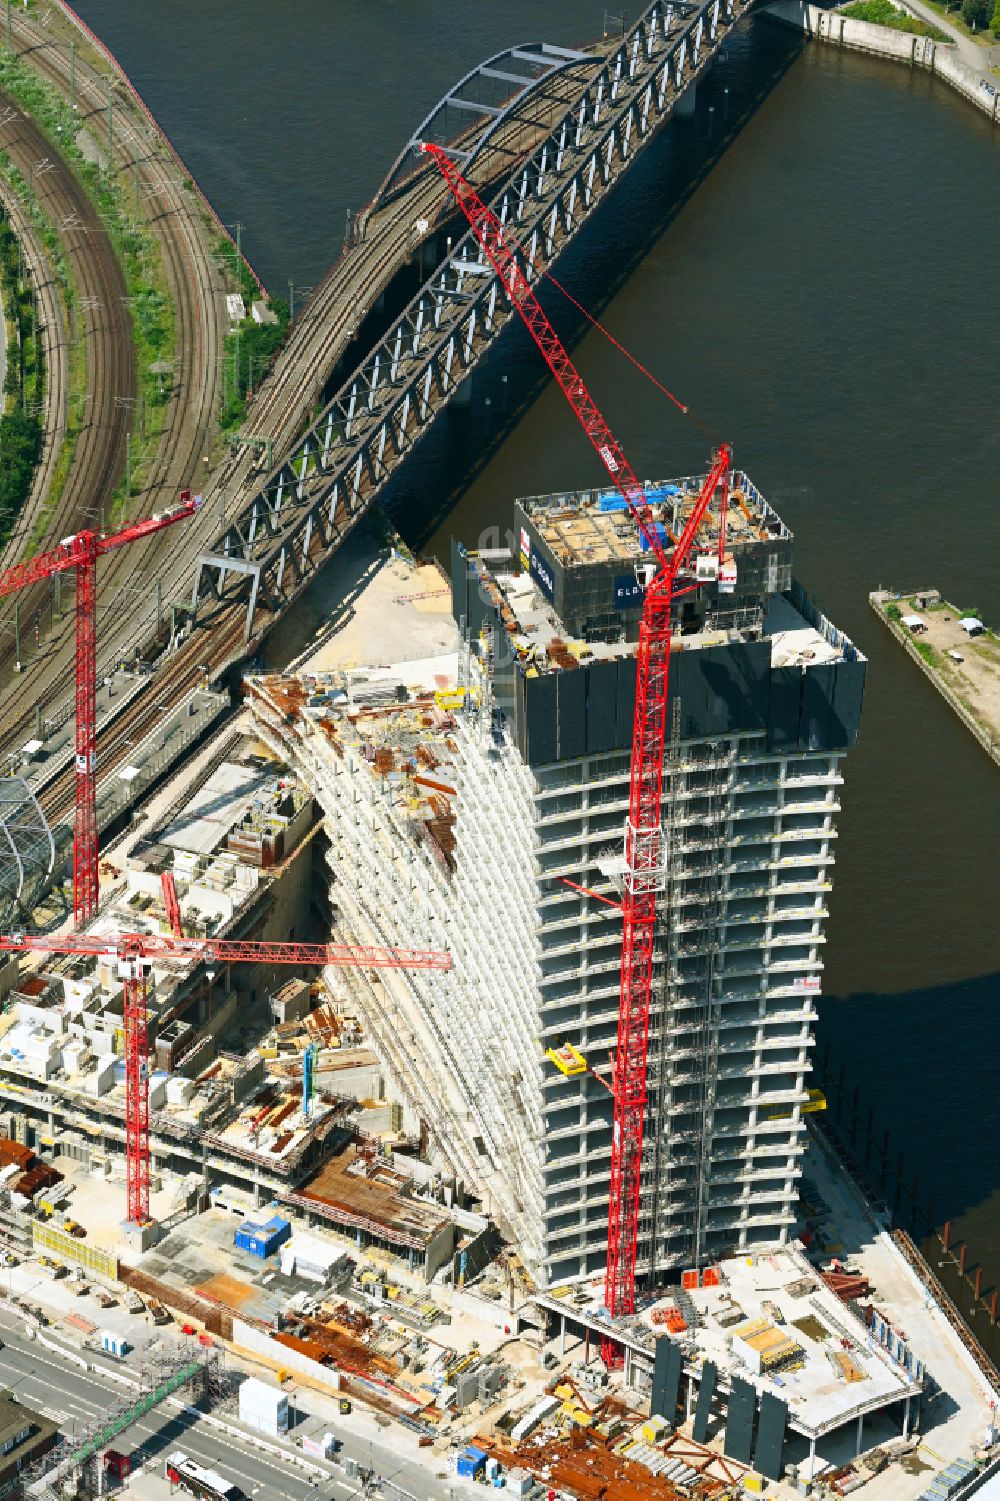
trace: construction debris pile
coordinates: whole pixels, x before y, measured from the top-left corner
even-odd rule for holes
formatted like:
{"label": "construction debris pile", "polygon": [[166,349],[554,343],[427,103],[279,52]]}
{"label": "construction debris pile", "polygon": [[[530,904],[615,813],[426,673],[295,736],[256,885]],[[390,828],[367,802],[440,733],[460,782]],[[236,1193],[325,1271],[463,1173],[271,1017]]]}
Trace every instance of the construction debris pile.
{"label": "construction debris pile", "polygon": [[410,692],[400,678],[378,668],[364,671],[329,672],[300,678],[268,678],[254,691],[264,691],[291,722],[303,714],[318,724],[337,757],[351,753],[356,763],[379,781],[394,810],[409,824],[415,836],[426,841],[443,869],[453,870],[456,787],[450,769],[457,747],[450,733],[455,727],[454,710],[461,700],[448,677],[442,676],[435,691]]}
{"label": "construction debris pile", "polygon": [[475,1444],[500,1466],[508,1487],[516,1496],[527,1493],[522,1475],[553,1489],[563,1489],[585,1501],[678,1501],[682,1497],[714,1497],[739,1484],[750,1468],[678,1433],[660,1417],[639,1417],[619,1394],[610,1391],[608,1375],[602,1363],[572,1366],[525,1409],[504,1414],[497,1438],[476,1437]]}

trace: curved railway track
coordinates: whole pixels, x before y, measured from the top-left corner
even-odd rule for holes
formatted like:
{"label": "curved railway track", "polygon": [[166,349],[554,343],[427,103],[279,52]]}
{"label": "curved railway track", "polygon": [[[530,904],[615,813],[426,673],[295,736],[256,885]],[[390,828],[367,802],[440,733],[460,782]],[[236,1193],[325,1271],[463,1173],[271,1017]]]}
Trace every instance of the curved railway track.
{"label": "curved railway track", "polygon": [[[422,233],[417,221],[432,221],[447,195],[438,173],[419,174],[384,210],[364,213],[365,241],[338,258],[302,313],[248,412],[244,434],[270,438],[276,454],[290,449],[328,377],[375,300],[415,251]],[[99,671],[105,671],[137,644],[152,637],[156,622],[154,580],[159,580],[163,603],[189,596],[197,554],[215,542],[225,514],[240,510],[261,479],[258,461],[248,449],[229,457],[201,487],[205,498],[201,513],[185,524],[184,536],[168,533],[112,555],[101,564],[98,625]],[[160,705],[175,705],[198,683],[206,663],[214,671],[240,655],[245,618],[242,606],[224,607],[202,622],[152,681],[150,690],[99,734],[98,753],[102,777],[113,771],[161,715]],[[217,399],[219,328],[211,325],[213,264],[205,275],[201,229],[181,212],[176,223],[158,226],[167,272],[178,300],[179,315],[191,320],[190,359],[179,375],[175,402],[211,394],[210,409]],[[24,744],[40,703],[46,716],[56,703],[72,704],[72,618],[68,616],[19,685],[18,702],[3,715],[0,750]],[[205,440],[193,436],[211,431],[202,402],[203,421],[171,426],[172,457],[163,444],[154,483],[144,489],[141,510],[157,509],[188,483],[197,489]],[[32,36],[34,65],[68,93],[68,55],[23,17],[16,17],[17,29]],[[146,146],[136,169],[155,191],[167,193],[175,163],[156,145]],[[107,93],[90,78],[77,57],[77,85],[83,117],[106,117]],[[41,800],[50,819],[68,818],[72,807],[71,775],[67,772],[50,783]],[[115,111],[136,107],[124,90],[113,102]],[[150,124],[141,116],[138,139],[144,140]],[[177,244],[169,229],[186,232]],[[216,293],[216,310],[221,312],[222,298]]]}
{"label": "curved railway track", "polygon": [[[97,513],[124,465],[129,402],[134,401],[136,389],[135,356],[126,301],[126,286],[120,265],[92,203],[76,176],[57,154],[42,129],[22,111],[16,101],[0,91],[0,148],[31,186],[44,214],[59,234],[80,296],[77,329],[67,331],[70,338],[83,336],[88,373],[99,369],[103,377],[90,388],[86,419],[64,489],[80,515]],[[28,620],[48,592],[39,588],[21,600],[21,615]],[[14,661],[13,637],[5,637],[0,645],[0,671],[10,671]],[[22,524],[5,550],[5,560],[23,548],[27,534]]]}
{"label": "curved railway track", "polygon": [[[158,242],[175,311],[178,349],[175,380],[162,440],[136,506],[136,511],[156,511],[197,476],[213,436],[219,385],[219,351],[222,345],[222,282],[201,226],[170,161],[147,143],[151,130],[127,97],[115,98],[116,138],[134,153],[135,186],[154,211],[148,215]],[[113,411],[116,422],[116,449],[85,492],[73,478],[81,462],[92,462],[100,427],[91,419],[80,440],[74,468],[49,527],[50,540],[95,522],[124,467],[126,434],[135,424],[135,363],[127,391],[116,387],[120,343],[88,353],[88,374],[105,410]],[[32,661],[30,674],[18,679],[11,672],[6,690],[0,689],[4,748],[21,744],[34,722],[37,705],[52,705],[69,693],[72,683],[72,612],[50,629],[44,653]],[[113,295],[92,286],[87,265],[72,268],[91,316],[99,321],[111,307],[118,316],[117,340],[132,340],[125,285],[112,247],[82,187],[37,126],[27,122],[35,134],[36,162],[47,156],[62,181],[71,183],[90,214],[90,259],[112,260],[120,282]],[[13,22],[22,48],[30,44],[32,66],[61,92],[70,93],[68,54],[23,16]],[[100,138],[107,121],[107,95],[98,78],[78,56],[75,70],[80,121]],[[138,559],[125,552],[111,556],[102,569],[101,591],[112,598],[135,576]],[[22,601],[22,619],[27,619],[48,595],[41,589],[31,601]],[[0,669],[13,664],[13,641],[8,634],[6,655],[0,645]],[[59,230],[72,216],[54,205],[51,220]],[[18,538],[23,548],[25,526]]]}

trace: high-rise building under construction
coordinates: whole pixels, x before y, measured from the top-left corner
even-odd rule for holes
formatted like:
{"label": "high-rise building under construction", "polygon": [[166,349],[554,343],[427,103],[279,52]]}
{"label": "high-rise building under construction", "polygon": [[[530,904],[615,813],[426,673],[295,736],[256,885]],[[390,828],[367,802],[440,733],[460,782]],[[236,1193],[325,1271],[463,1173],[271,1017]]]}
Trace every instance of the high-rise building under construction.
{"label": "high-rise building under construction", "polygon": [[[603,1271],[606,1249],[613,1099],[594,1072],[608,1076],[617,1032],[621,927],[617,911],[635,696],[635,645],[642,605],[642,555],[636,527],[619,496],[586,491],[519,502],[515,551],[472,554],[453,546],[452,609],[463,643],[456,654],[352,674],[308,712],[286,681],[262,680],[252,694],[261,731],[308,779],[326,811],[339,937],[450,948],[455,966],[446,974],[345,975],[402,1090],[405,1117],[438,1157],[479,1192],[543,1285]],[[844,752],[857,737],[866,665],[862,656],[791,580],[791,533],[745,475],[734,475],[721,547],[717,504],[700,536],[691,589],[676,600],[663,806],[665,860],[650,1038],[638,1275],[663,1275],[732,1251],[782,1242],[794,1222]],[[700,475],[646,490],[666,546],[680,531],[701,485]],[[546,1058],[569,1042],[592,1070],[563,1072]]]}

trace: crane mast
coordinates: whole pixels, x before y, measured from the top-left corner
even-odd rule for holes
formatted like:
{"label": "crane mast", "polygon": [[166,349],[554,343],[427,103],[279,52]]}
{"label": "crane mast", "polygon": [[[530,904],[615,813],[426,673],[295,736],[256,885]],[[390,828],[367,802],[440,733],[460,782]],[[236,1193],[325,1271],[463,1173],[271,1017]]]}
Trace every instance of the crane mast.
{"label": "crane mast", "polygon": [[[126,1149],[127,1221],[138,1227],[150,1221],[149,1194],[148,988],[149,967],[153,959],[197,959],[221,963],[240,962],[373,968],[449,970],[451,957],[443,951],[397,949],[388,947],[253,940],[211,940],[159,934],[130,934],[108,935],[72,933],[64,935],[0,934],[0,953],[34,953],[115,958],[123,984],[126,1081]],[[172,927],[176,922],[167,905]]]}
{"label": "crane mast", "polygon": [[132,524],[112,535],[86,530],[64,538],[57,548],[0,573],[0,598],[66,571],[76,573],[75,635],[75,799],[73,867],[74,921],[78,928],[96,913],[99,893],[99,838],[96,802],[96,562],[101,555],[154,534],[194,514],[201,501],[185,489],[176,508]]}
{"label": "crane mast", "polygon": [[[721,486],[723,517],[728,498],[731,449],[721,444],[678,542],[669,556],[665,552],[642,487],[530,286],[527,256],[439,146],[426,142],[421,149],[434,159],[483,250],[630,511],[655,559],[655,570],[647,582],[636,659],[636,689],[628,811],[624,844],[623,922],[618,1029],[612,1079],[614,1114],[610,1180],[605,1303],[612,1318],[633,1312],[641,1199],[641,1173],[646,1104],[647,1060],[658,898],[665,885],[661,819],[673,600],[676,581],[685,564],[713,496]],[[610,1336],[601,1343],[606,1361],[617,1359],[615,1341]],[[724,521],[720,531],[719,552],[722,557]]]}

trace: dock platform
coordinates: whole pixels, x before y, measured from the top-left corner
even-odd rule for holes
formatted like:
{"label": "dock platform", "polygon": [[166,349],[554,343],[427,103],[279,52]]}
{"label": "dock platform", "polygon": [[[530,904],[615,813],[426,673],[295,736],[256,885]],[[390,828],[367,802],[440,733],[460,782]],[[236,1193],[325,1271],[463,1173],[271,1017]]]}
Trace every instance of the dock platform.
{"label": "dock platform", "polygon": [[972,612],[954,606],[931,587],[904,592],[881,588],[869,593],[869,604],[996,763],[1000,766],[1000,637],[984,623],[981,632],[971,635],[962,623],[972,618]]}

